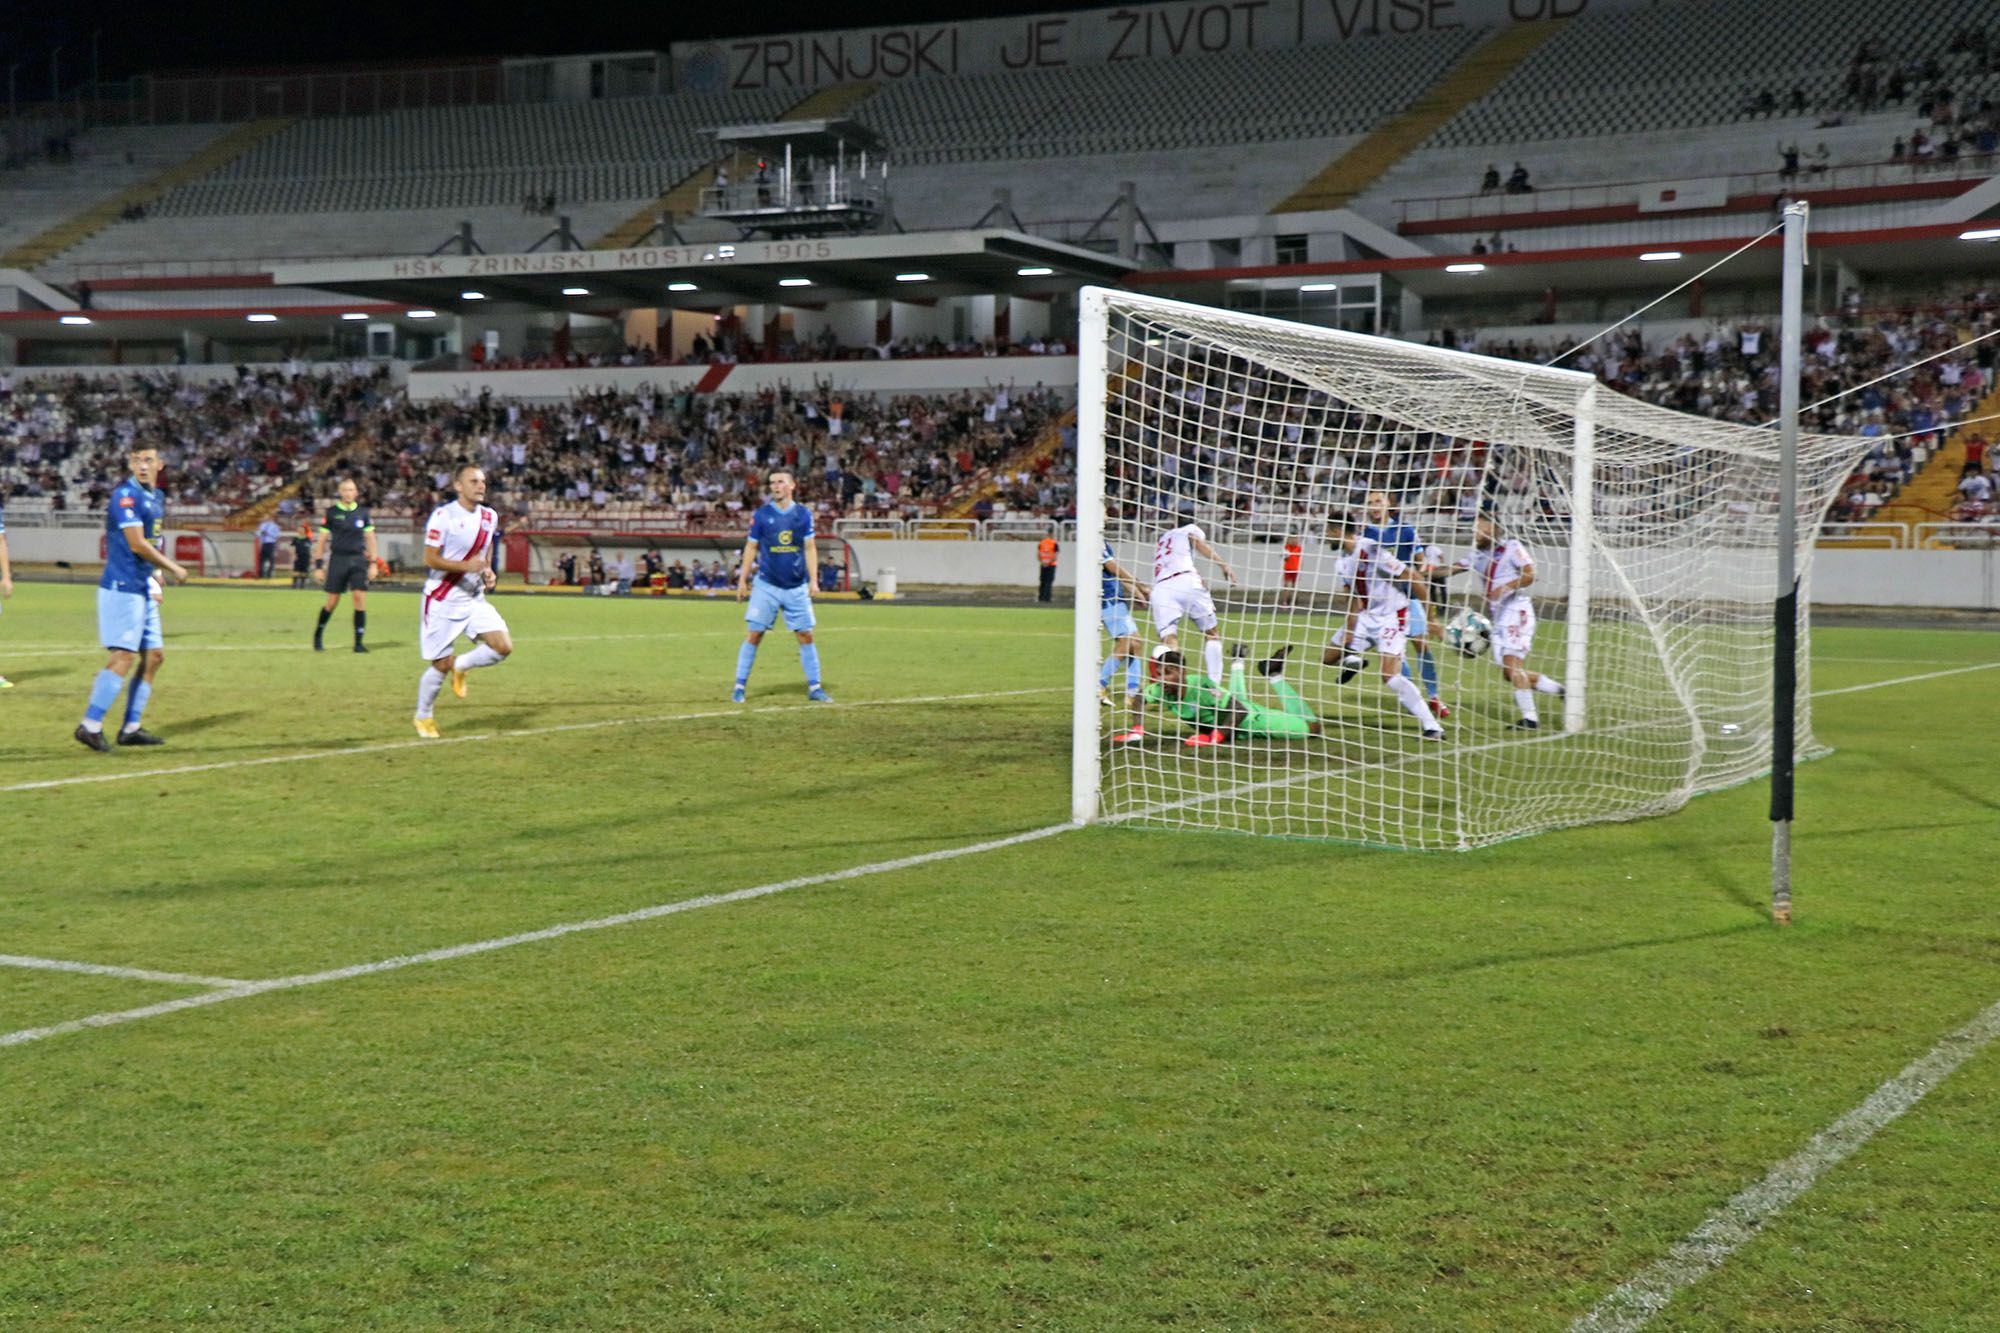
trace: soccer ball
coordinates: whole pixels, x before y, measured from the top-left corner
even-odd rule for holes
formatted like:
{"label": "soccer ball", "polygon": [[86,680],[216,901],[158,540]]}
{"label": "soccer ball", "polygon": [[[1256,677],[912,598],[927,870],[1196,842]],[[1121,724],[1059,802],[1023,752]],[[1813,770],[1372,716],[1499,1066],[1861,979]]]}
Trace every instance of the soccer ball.
{"label": "soccer ball", "polygon": [[1485,617],[1470,610],[1460,610],[1448,623],[1445,633],[1445,639],[1448,646],[1467,658],[1476,659],[1485,655],[1489,651],[1491,640],[1491,624]]}

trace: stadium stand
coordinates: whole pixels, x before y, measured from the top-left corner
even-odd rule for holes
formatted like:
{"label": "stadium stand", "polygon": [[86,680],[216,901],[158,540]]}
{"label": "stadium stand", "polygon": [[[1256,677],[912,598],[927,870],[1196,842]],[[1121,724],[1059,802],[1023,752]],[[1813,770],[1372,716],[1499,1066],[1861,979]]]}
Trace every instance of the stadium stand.
{"label": "stadium stand", "polygon": [[163,259],[288,258],[423,253],[468,221],[488,250],[526,249],[551,229],[555,213],[570,215],[577,236],[590,239],[609,231],[715,156],[707,131],[720,124],[774,118],[798,98],[782,90],[712,96],[647,96],[583,103],[436,108],[296,121],[221,168],[168,193],[140,220],[113,227],[62,255],[57,273]]}
{"label": "stadium stand", "polygon": [[[1814,8],[1808,22],[1792,7],[1745,0],[1691,0],[1687,3],[1592,12],[1570,22],[1490,93],[1456,117],[1436,136],[1439,145],[1512,144],[1541,140],[1590,138],[1635,130],[1723,125],[1750,111],[1769,93],[1775,110],[1786,105],[1795,87],[1803,94],[1803,111],[1845,106],[1856,100],[1848,79],[1863,51],[1874,52],[1874,63],[1904,70],[1944,56],[1952,33],[1992,21],[1992,8],[1985,0],[1919,0],[1892,6],[1845,0]],[[1991,96],[1991,73],[1957,85],[1960,96]],[[1966,73],[1964,63],[1949,72],[1939,63],[1940,76]]]}
{"label": "stadium stand", "polygon": [[[937,513],[1031,447],[1063,409],[1057,394],[1037,388],[921,395],[841,395],[837,390],[708,396],[655,392],[581,394],[563,403],[529,403],[484,393],[457,401],[412,404],[383,372],[341,367],[246,370],[215,385],[192,384],[171,373],[22,379],[0,414],[0,492],[8,495],[8,516],[26,521],[47,512],[91,514],[103,501],[131,439],[152,439],[164,449],[166,486],[179,520],[229,518],[238,525],[314,503],[340,474],[358,476],[378,515],[422,517],[446,489],[452,464],[469,456],[488,465],[503,512],[546,526],[637,523],[689,531],[735,530],[747,520],[743,501],[771,466],[796,467],[804,494],[829,520],[847,516],[917,517]],[[1068,498],[1048,479],[1054,459],[1038,465],[1034,500],[1058,507]]]}
{"label": "stadium stand", "polygon": [[67,146],[50,157],[47,144],[33,144],[0,173],[0,193],[4,193],[5,207],[0,210],[0,267],[20,266],[15,252],[50,229],[94,205],[111,200],[192,156],[221,136],[227,127],[216,125],[98,128],[52,139]]}
{"label": "stadium stand", "polygon": [[[2000,60],[1958,38],[1990,18],[1990,7],[1973,0],[1937,0],[1893,8],[1853,2],[1804,24],[1790,11],[1740,0],[1692,0],[1688,4],[1588,13],[1569,22],[1487,95],[1467,107],[1375,183],[1356,203],[1363,212],[1384,221],[1505,212],[1523,214],[1636,200],[1638,191],[1563,193],[1570,187],[1750,174],[1741,194],[1843,186],[1901,185],[1976,174],[1979,133],[1996,126],[1990,103],[2000,100]],[[1489,165],[1504,179],[1518,160],[1531,172],[1532,193],[1479,190]],[[1963,144],[1965,168],[1910,146],[1918,130]],[[1785,147],[1796,147],[1799,170],[1783,175]],[[1537,238],[1532,248],[1590,240]],[[1855,218],[1852,225],[1885,225],[1881,220]]]}
{"label": "stadium stand", "polygon": [[0,411],[0,490],[8,494],[10,516],[27,516],[40,510],[89,511],[100,505],[124,467],[124,453],[135,439],[159,444],[168,464],[164,484],[174,504],[219,513],[248,503],[291,479],[323,451],[355,435],[392,436],[403,398],[383,367],[328,366],[247,373],[217,382],[195,382],[167,372],[96,377],[51,376],[22,378]]}

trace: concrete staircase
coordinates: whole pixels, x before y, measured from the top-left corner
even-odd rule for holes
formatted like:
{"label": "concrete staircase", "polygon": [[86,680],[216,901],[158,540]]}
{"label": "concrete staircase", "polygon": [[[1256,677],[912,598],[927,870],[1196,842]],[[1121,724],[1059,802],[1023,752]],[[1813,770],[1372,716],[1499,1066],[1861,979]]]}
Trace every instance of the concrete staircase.
{"label": "concrete staircase", "polygon": [[1058,456],[1062,447],[1062,431],[1076,424],[1076,411],[1071,409],[1050,421],[1030,442],[992,467],[992,476],[948,498],[942,506],[939,518],[968,519],[975,517],[974,508],[982,498],[989,498],[999,493],[1001,477],[1030,468],[1041,458]]}
{"label": "concrete staircase", "polygon": [[50,261],[116,221],[122,210],[131,205],[149,205],[175,188],[213,172],[293,122],[288,118],[274,118],[250,122],[224,135],[176,165],[110,197],[97,202],[0,255],[0,268],[33,269]]}
{"label": "concrete staircase", "polygon": [[356,454],[371,451],[378,441],[372,434],[350,436],[314,457],[305,470],[283,485],[253,500],[230,514],[223,524],[228,529],[251,529],[267,518],[275,518],[281,502],[295,497],[310,483],[317,483],[341,471],[348,460]]}
{"label": "concrete staircase", "polygon": [[[699,212],[702,191],[713,179],[713,164],[700,167],[596,240],[590,248],[598,250],[615,250],[631,248],[656,227],[660,214],[669,213],[678,220]],[[817,89],[785,112],[780,120],[812,120],[836,117],[874,93],[874,83],[847,83]],[[740,161],[729,163],[733,179],[742,180]]]}
{"label": "concrete staircase", "polygon": [[[1870,522],[1920,524],[1948,520],[1957,499],[1957,488],[1966,459],[1966,439],[1981,427],[1961,426],[1948,434],[1940,447],[1888,504],[1882,505]],[[2000,386],[1996,386],[1980,403],[1966,414],[1968,419],[2000,415]]]}
{"label": "concrete staircase", "polygon": [[1415,102],[1332,162],[1271,211],[1278,214],[1343,208],[1466,107],[1489,92],[1535,50],[1561,30],[1565,20],[1517,24],[1502,29],[1463,58]]}

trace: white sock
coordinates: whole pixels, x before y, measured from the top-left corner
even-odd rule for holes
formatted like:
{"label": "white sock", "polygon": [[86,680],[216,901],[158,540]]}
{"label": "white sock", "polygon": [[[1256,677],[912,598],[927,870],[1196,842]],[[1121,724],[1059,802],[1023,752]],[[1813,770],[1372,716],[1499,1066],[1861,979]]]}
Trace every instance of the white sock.
{"label": "white sock", "polygon": [[433,714],[434,704],[446,680],[446,676],[432,665],[425,670],[420,679],[415,717],[421,719],[430,718]]}
{"label": "white sock", "polygon": [[505,658],[488,644],[478,644],[470,651],[456,657],[453,664],[454,670],[464,672],[499,663]]}
{"label": "white sock", "polygon": [[1348,631],[1344,627],[1334,632],[1329,641],[1329,647],[1336,649],[1345,649],[1348,641]]}
{"label": "white sock", "polygon": [[1219,639],[1211,639],[1205,640],[1203,649],[1204,663],[1209,679],[1219,683],[1223,680],[1223,647]]}
{"label": "white sock", "polygon": [[1538,712],[1534,697],[1534,691],[1530,689],[1515,689],[1514,695],[1523,718],[1530,721],[1539,721]]}
{"label": "white sock", "polygon": [[1425,731],[1439,729],[1439,725],[1414,682],[1398,674],[1387,681],[1388,686],[1404,707],[1418,720]]}
{"label": "white sock", "polygon": [[1565,694],[1565,688],[1562,683],[1547,675],[1539,675],[1534,687],[1537,692],[1559,696]]}

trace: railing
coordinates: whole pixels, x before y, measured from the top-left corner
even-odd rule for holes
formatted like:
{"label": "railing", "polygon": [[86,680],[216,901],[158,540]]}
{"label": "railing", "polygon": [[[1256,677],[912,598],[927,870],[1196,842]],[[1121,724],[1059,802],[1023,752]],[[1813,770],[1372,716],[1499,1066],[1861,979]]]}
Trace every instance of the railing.
{"label": "railing", "polygon": [[1986,521],[1950,521],[1917,523],[1914,527],[1914,542],[1918,549],[1952,549],[1975,548],[1990,549],[2000,544],[2000,518]]}
{"label": "railing", "polygon": [[[1816,192],[1940,181],[1977,180],[1993,174],[1994,154],[1966,154],[1954,162],[1883,161],[1830,167],[1818,172],[1804,166],[1789,176],[1778,170],[1726,174],[1725,195],[1730,198],[1749,196],[1767,201],[1782,193],[1810,195]],[[1400,223],[1433,223],[1471,218],[1530,217],[1540,213],[1632,205],[1668,181],[1654,180],[1542,187],[1518,195],[1497,191],[1479,194],[1397,199]]]}
{"label": "railing", "polygon": [[783,212],[809,212],[876,211],[880,206],[879,190],[869,188],[867,182],[854,179],[851,173],[830,172],[826,179],[807,182],[794,180],[788,188],[779,178],[761,183],[753,181],[703,187],[699,203],[702,213],[732,214],[762,211]]}
{"label": "railing", "polygon": [[851,540],[949,540],[953,541],[1020,540],[1034,541],[1046,536],[1054,536],[1061,540],[1074,540],[1075,523],[1040,517],[1004,517],[988,520],[932,518],[842,518],[834,521],[834,535]]}
{"label": "railing", "polygon": [[1903,522],[1873,521],[1831,522],[1822,525],[1818,545],[1882,549],[1909,549],[1912,543],[1911,525]]}

